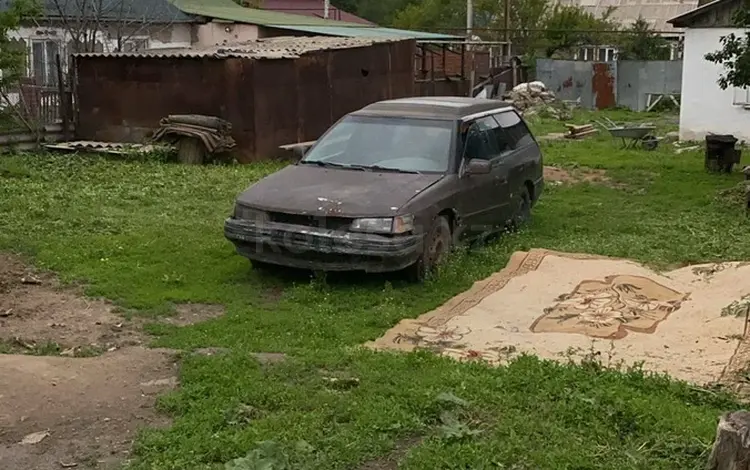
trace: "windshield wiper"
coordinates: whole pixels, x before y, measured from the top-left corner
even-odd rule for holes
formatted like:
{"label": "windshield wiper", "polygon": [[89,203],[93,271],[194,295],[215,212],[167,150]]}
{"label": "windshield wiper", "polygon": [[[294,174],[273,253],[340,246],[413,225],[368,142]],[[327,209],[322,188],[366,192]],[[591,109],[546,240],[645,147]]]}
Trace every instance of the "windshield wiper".
{"label": "windshield wiper", "polygon": [[421,174],[421,172],[416,170],[401,169],[397,168],[389,167],[385,167],[377,165],[357,165],[358,168],[361,168],[366,170],[379,171],[395,172],[415,174]]}
{"label": "windshield wiper", "polygon": [[361,170],[364,171],[364,168],[356,165],[345,164],[320,160],[303,160],[299,163],[306,164],[314,164],[323,167],[331,167],[351,169]]}

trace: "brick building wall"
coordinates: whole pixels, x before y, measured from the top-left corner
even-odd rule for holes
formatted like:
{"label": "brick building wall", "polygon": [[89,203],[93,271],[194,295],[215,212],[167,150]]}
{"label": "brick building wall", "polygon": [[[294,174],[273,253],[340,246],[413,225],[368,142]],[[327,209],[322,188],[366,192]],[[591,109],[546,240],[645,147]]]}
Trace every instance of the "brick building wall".
{"label": "brick building wall", "polygon": [[434,78],[468,76],[472,68],[477,76],[485,76],[489,74],[490,68],[490,56],[488,51],[466,51],[463,63],[464,68],[462,72],[462,56],[460,48],[450,49],[443,50],[440,46],[432,46],[424,49],[418,48],[415,57],[415,70],[418,78],[424,79],[428,79],[432,77],[434,67]]}

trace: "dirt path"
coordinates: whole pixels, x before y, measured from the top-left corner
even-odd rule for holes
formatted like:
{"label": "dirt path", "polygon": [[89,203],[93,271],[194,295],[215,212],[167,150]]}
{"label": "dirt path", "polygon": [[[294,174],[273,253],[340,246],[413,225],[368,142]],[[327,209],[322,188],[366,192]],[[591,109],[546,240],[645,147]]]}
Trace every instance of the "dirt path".
{"label": "dirt path", "polygon": [[[0,253],[0,353],[0,395],[0,460],[3,468],[23,470],[96,469],[117,469],[128,456],[134,438],[139,428],[167,425],[169,421],[154,410],[156,396],[177,386],[178,368],[173,352],[146,348],[147,339],[137,322],[127,321],[117,314],[110,303],[85,297],[75,289],[62,288],[54,276],[34,271],[14,256]],[[179,307],[177,316],[166,320],[171,324],[182,326],[222,315],[223,310],[214,306],[189,305]]]}
{"label": "dirt path", "polygon": [[[55,470],[62,468],[116,468],[128,455],[135,433],[142,427],[168,424],[168,420],[157,414],[153,408],[157,395],[175,386],[177,379],[177,368],[170,352],[134,347],[91,358],[39,357],[23,355],[0,355],[0,374],[4,384],[0,389],[0,459],[4,468],[15,469]],[[33,441],[41,439],[38,443],[22,444],[26,436]]]}

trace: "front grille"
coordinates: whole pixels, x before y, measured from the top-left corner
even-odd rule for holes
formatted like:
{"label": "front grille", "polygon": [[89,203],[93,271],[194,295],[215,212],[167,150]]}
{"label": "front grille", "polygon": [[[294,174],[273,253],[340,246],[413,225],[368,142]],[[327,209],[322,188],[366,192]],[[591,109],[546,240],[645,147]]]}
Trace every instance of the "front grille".
{"label": "front grille", "polygon": [[381,263],[385,260],[380,256],[354,255],[338,253],[327,253],[310,250],[292,250],[285,247],[262,244],[262,252],[269,253],[274,253],[281,256],[296,259],[302,261],[332,264],[342,264],[366,262],[377,263]]}
{"label": "front grille", "polygon": [[334,217],[314,216],[276,212],[269,212],[269,219],[274,222],[301,226],[339,230],[347,230],[354,219],[342,217]]}

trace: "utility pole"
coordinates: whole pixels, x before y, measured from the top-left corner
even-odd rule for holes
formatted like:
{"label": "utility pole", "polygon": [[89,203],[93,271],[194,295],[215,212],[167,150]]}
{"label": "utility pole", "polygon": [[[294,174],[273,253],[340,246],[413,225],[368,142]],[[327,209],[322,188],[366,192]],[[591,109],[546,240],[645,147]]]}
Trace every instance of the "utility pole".
{"label": "utility pole", "polygon": [[[473,9],[473,0],[467,0],[466,11],[466,33],[468,42],[472,42],[472,35],[474,14]],[[470,65],[469,80],[469,97],[473,97],[473,93],[475,81],[475,67],[473,50],[469,49],[470,54],[469,67]]]}
{"label": "utility pole", "polygon": [[325,20],[329,18],[330,4],[330,0],[324,0],[323,16]]}
{"label": "utility pole", "polygon": [[504,39],[505,43],[504,47],[506,54],[507,60],[510,60],[511,53],[510,40],[510,0],[504,0]]}

